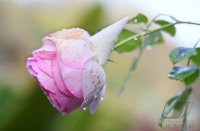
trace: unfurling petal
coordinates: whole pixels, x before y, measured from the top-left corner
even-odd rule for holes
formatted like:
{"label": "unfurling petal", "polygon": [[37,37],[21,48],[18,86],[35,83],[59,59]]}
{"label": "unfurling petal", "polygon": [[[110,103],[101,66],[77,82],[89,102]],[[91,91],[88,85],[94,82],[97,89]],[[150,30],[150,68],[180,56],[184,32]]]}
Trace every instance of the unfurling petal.
{"label": "unfurling petal", "polygon": [[125,17],[119,21],[105,28],[99,32],[94,35],[90,37],[90,41],[92,42],[92,46],[95,53],[97,59],[101,65],[105,64],[108,58],[109,54],[110,54],[114,44],[116,41],[118,37],[118,36],[121,32],[128,21],[129,19],[129,17]]}
{"label": "unfurling petal", "polygon": [[100,94],[97,99],[91,102],[90,107],[90,112],[93,114],[96,110],[98,106],[100,103],[104,98],[106,86],[105,84],[103,88],[100,93]]}
{"label": "unfurling petal", "polygon": [[[83,96],[84,100],[81,106],[81,107],[83,110],[86,106],[91,104],[92,103],[97,106],[98,104],[95,104],[95,100],[98,103],[99,99],[101,99],[102,95],[101,93],[103,88],[105,84],[105,73],[101,65],[97,62],[96,58],[92,57],[94,58],[89,59],[84,66],[83,70],[82,79],[82,86]],[[92,110],[92,111],[96,109],[96,107]]]}

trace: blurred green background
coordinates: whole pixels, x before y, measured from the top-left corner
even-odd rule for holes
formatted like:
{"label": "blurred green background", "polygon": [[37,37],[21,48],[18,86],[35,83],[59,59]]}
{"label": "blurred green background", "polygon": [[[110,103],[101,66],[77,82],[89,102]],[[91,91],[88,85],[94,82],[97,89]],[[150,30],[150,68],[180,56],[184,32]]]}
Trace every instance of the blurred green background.
{"label": "blurred green background", "polygon": [[[135,16],[138,12],[130,12],[129,8],[119,11],[123,13],[110,12],[106,6],[100,2],[94,2],[68,1],[49,4],[48,2],[40,4],[17,4],[16,2],[0,0],[0,4],[0,131],[140,131],[181,130],[179,129],[160,129],[157,124],[166,100],[182,89],[182,85],[174,81],[168,80],[167,75],[172,66],[168,58],[169,53],[173,47],[166,45],[157,46],[150,51],[147,50],[138,66],[136,73],[130,81],[122,97],[117,96],[121,83],[130,65],[131,61],[138,52],[121,54],[113,53],[110,59],[114,60],[113,64],[109,62],[104,66],[107,76],[107,87],[105,100],[100,105],[93,116],[87,111],[77,110],[68,115],[63,116],[53,108],[44,95],[35,81],[29,75],[25,67],[25,59],[30,56],[32,51],[40,47],[42,38],[48,34],[64,28],[79,27],[84,29],[93,34],[102,28],[127,15]],[[198,111],[199,107],[196,107],[191,117],[200,118]],[[199,100],[199,91],[197,88],[192,97],[195,100]],[[197,81],[196,86],[199,85]]]}

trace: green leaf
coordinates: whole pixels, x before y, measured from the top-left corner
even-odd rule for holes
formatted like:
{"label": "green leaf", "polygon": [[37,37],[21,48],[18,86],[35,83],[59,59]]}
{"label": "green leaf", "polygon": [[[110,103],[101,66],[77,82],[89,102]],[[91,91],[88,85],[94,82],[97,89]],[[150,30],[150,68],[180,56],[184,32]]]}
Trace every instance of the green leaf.
{"label": "green leaf", "polygon": [[178,80],[183,81],[187,78],[193,74],[197,71],[197,67],[194,65],[190,65],[192,66],[180,67],[182,66],[177,66],[173,67],[172,72],[171,70],[168,76],[170,79],[174,80]]}
{"label": "green leaf", "polygon": [[195,82],[199,76],[199,70],[198,68],[195,72],[194,74],[193,72],[193,74],[189,76],[184,80],[187,85],[191,84]]}
{"label": "green leaf", "polygon": [[[162,30],[168,33],[172,36],[175,36],[176,32],[176,29],[174,25],[172,25],[163,29]],[[169,22],[164,20],[157,20],[155,21],[154,22],[154,23],[159,25],[162,26],[173,24]]]}
{"label": "green leaf", "polygon": [[159,122],[160,127],[162,127],[164,120],[168,117],[169,113],[173,110],[181,111],[185,105],[188,99],[190,94],[191,94],[192,90],[192,88],[188,88],[185,90],[180,94],[173,97],[167,101],[164,108],[160,119]]}
{"label": "green leaf", "polygon": [[131,19],[130,19],[128,23],[133,23],[137,24],[142,23],[146,24],[148,22],[148,18],[144,15],[140,13],[139,14]]}
{"label": "green leaf", "polygon": [[195,55],[191,57],[192,61],[197,65],[200,66],[200,48],[196,48],[196,54]]}
{"label": "green leaf", "polygon": [[[141,39],[140,38],[136,38],[132,40],[127,42],[115,49],[115,51],[119,52],[120,53],[125,52],[129,52],[133,50],[138,47],[141,43]],[[120,43],[118,42],[122,41],[127,38],[131,36],[135,35],[135,33],[130,31],[126,29],[124,29],[120,35],[119,34],[118,41],[115,43]]]}
{"label": "green leaf", "polygon": [[157,32],[150,33],[146,39],[144,43],[145,43],[145,46],[152,46],[156,44],[163,43],[164,41],[163,37],[160,31],[155,31]]}
{"label": "green leaf", "polygon": [[195,48],[188,48],[182,47],[178,47],[173,50],[171,52],[169,56],[172,63],[175,64],[186,59],[191,57],[192,56],[196,53]]}

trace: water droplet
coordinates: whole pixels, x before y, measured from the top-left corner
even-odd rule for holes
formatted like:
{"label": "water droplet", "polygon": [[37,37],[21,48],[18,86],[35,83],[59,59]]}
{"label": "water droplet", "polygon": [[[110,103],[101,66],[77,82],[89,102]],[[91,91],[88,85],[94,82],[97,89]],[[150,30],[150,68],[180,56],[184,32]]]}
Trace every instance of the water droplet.
{"label": "water droplet", "polygon": [[133,39],[137,41],[139,39],[136,37]]}
{"label": "water droplet", "polygon": [[185,57],[185,54],[183,53],[182,52],[181,57]]}
{"label": "water droplet", "polygon": [[92,74],[93,75],[97,74],[93,71]]}
{"label": "water droplet", "polygon": [[146,48],[146,50],[152,50],[152,46],[151,45],[147,45]]}
{"label": "water droplet", "polygon": [[136,19],[134,19],[134,23],[137,23],[139,21]]}
{"label": "water droplet", "polygon": [[87,108],[88,107],[83,107],[84,112]]}
{"label": "water droplet", "polygon": [[101,100],[104,100],[104,97],[101,97]]}
{"label": "water droplet", "polygon": [[141,32],[140,35],[144,35],[145,33],[146,32]]}
{"label": "water droplet", "polygon": [[97,95],[94,95],[94,99],[97,99]]}

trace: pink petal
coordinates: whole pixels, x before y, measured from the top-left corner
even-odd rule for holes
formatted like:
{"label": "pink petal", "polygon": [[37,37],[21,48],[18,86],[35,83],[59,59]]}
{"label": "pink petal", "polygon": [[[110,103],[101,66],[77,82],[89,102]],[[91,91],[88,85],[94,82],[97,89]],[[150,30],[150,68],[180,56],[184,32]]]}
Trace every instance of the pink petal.
{"label": "pink petal", "polygon": [[69,90],[67,86],[65,85],[62,77],[60,73],[60,69],[58,65],[58,61],[57,63],[58,60],[53,60],[52,63],[52,71],[54,80],[57,86],[59,91],[68,96],[73,96],[71,92],[69,92]]}
{"label": "pink petal", "polygon": [[60,61],[59,63],[60,71],[64,82],[66,86],[70,92],[71,93],[75,96],[79,98],[82,98],[83,97],[82,90],[82,69],[74,69],[64,66]]}
{"label": "pink petal", "polygon": [[[46,81],[50,81],[50,84],[53,84],[51,85],[44,84],[44,83],[46,80],[42,79],[41,80],[39,76],[40,81],[39,79],[39,81],[42,89],[53,106],[64,115],[65,114],[70,112],[74,110],[80,106],[82,102],[82,99],[79,99],[73,96],[68,96],[59,91],[56,86],[54,82],[54,84],[49,80]],[[54,92],[51,92],[45,88],[47,86],[54,86],[55,88]],[[43,75],[42,77],[44,77]]]}
{"label": "pink petal", "polygon": [[104,97],[106,86],[104,86],[103,89],[102,89],[100,94],[96,100],[91,102],[90,105],[90,113],[92,113],[93,114],[96,110],[101,101],[105,98]]}
{"label": "pink petal", "polygon": [[46,46],[46,49],[44,50],[51,51],[56,51],[55,45],[56,41],[57,40],[53,37],[49,36],[45,36],[42,40],[43,44],[43,46]]}
{"label": "pink petal", "polygon": [[55,58],[56,54],[56,48],[55,43],[52,42],[49,37],[45,37],[43,40],[43,46],[42,47],[38,49],[33,52],[33,56],[37,55],[39,57],[45,59],[51,59]]}
{"label": "pink petal", "polygon": [[41,48],[37,50],[36,49],[33,53],[33,57],[36,59],[38,67],[39,67],[39,69],[48,75],[52,77],[53,76],[52,73],[52,60],[56,59],[56,57],[55,46],[49,45],[47,44],[45,45]]}
{"label": "pink petal", "polygon": [[36,76],[39,83],[40,83],[41,87],[48,91],[52,92],[53,93],[57,92],[56,91],[56,87],[57,88],[53,78],[52,78],[44,73],[45,72],[38,72],[38,75]]}
{"label": "pink petal", "polygon": [[60,31],[56,32],[52,34],[50,34],[51,37],[55,37],[57,39],[66,39],[64,40],[69,39],[88,39],[90,35],[85,30],[78,28],[74,28],[70,29],[64,29]]}
{"label": "pink petal", "polygon": [[[82,76],[82,86],[83,96],[84,100],[81,106],[82,109],[86,107],[88,105],[92,104],[92,108],[91,109],[92,112],[96,110],[96,108],[100,101],[101,97],[101,92],[105,85],[105,73],[101,65],[97,62],[95,58],[92,58],[88,60],[84,66]],[[95,103],[93,104],[91,103]]]}
{"label": "pink petal", "polygon": [[51,94],[49,97],[53,103],[52,103],[63,115],[67,113],[69,113],[77,108],[81,105],[82,99],[75,98],[77,97],[63,95],[62,93],[56,92],[55,94]]}
{"label": "pink petal", "polygon": [[89,42],[81,40],[64,40],[63,42],[57,43],[57,48],[59,55],[60,58],[62,63],[63,63],[67,66],[73,68],[82,68],[84,64],[88,59],[94,55],[91,49],[91,44]]}
{"label": "pink petal", "polygon": [[40,71],[37,65],[35,58],[31,57],[27,59],[26,66],[28,70],[29,73],[34,77],[36,77],[39,71]]}
{"label": "pink petal", "polygon": [[35,58],[37,61],[38,68],[41,69],[39,70],[47,74],[48,76],[53,77],[52,68],[52,64],[53,58],[52,60],[48,59],[43,59],[37,56],[35,56]]}

